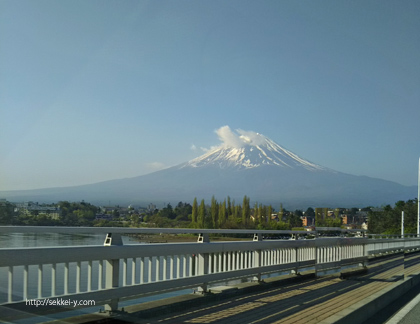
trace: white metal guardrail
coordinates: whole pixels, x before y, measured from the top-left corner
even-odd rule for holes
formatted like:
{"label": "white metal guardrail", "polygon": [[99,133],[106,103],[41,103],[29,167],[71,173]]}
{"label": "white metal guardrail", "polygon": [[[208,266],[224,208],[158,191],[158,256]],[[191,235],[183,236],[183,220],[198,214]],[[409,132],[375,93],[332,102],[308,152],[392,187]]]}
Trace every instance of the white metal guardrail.
{"label": "white metal guardrail", "polygon": [[[95,300],[97,304],[105,304],[107,310],[117,310],[119,300],[130,299],[145,295],[198,287],[206,291],[209,284],[242,278],[252,277],[260,281],[263,274],[287,272],[298,273],[304,269],[311,268],[318,272],[325,271],[339,271],[343,267],[367,264],[368,256],[406,248],[420,249],[420,242],[419,238],[371,239],[364,237],[318,237],[319,231],[308,232],[300,231],[219,230],[138,228],[24,227],[0,226],[0,233],[36,233],[107,234],[104,246],[41,247],[33,248],[0,248],[0,267],[7,276],[7,287],[0,287],[0,305],[24,304],[29,299],[56,299],[66,297],[74,301]],[[170,243],[122,245],[121,234],[135,234],[170,233],[174,234],[189,233],[200,235],[197,243]],[[253,234],[253,241],[210,242],[209,234]],[[293,240],[263,240],[264,236],[286,236],[292,236]],[[310,234],[313,239],[298,239]]]}

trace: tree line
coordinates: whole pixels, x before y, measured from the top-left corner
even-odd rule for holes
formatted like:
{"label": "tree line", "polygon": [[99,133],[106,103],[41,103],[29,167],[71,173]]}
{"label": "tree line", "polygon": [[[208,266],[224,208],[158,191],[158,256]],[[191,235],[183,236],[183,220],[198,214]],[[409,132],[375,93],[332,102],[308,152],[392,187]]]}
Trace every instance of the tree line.
{"label": "tree line", "polygon": [[51,218],[51,211],[40,211],[34,210],[29,213],[23,212],[15,212],[15,205],[9,202],[0,205],[0,224],[9,225],[24,225],[43,226],[90,226],[94,225],[95,217],[98,212],[99,212],[100,208],[89,203],[83,202],[77,202],[59,201],[58,206],[60,209],[60,218]]}
{"label": "tree line", "polygon": [[[280,204],[278,212],[270,205],[266,205],[256,202],[251,207],[249,196],[244,196],[241,203],[237,203],[228,196],[219,202],[213,195],[208,205],[203,198],[199,203],[196,197],[192,203],[180,202],[173,208],[171,204],[167,204],[164,208],[146,211],[142,213],[132,213],[125,217],[119,217],[118,212],[113,212],[111,220],[96,219],[96,215],[100,212],[100,208],[89,203],[61,201],[57,204],[60,208],[60,218],[53,219],[46,213],[41,213],[34,212],[30,215],[17,213],[15,209],[15,205],[9,202],[1,202],[0,207],[0,225],[85,226],[129,226],[138,227],[142,226],[157,227],[178,227],[228,229],[262,229],[285,230],[302,227],[302,215],[315,217],[315,211],[310,206],[304,213],[302,210],[288,211]],[[411,199],[406,201],[398,201],[394,206],[388,205],[378,208],[367,207],[362,209],[368,212],[368,232],[375,234],[401,234],[401,212],[405,212],[405,233],[417,233],[417,199]],[[316,226],[340,226],[341,218],[337,217],[325,219],[325,223],[317,222]],[[359,208],[351,208],[348,213],[355,213]]]}
{"label": "tree line", "polygon": [[209,206],[207,206],[204,199],[201,200],[199,205],[196,197],[193,201],[190,226],[194,228],[242,229],[250,228],[284,230],[302,226],[302,222],[298,210],[294,213],[288,212],[285,221],[283,221],[286,210],[280,207],[280,213],[275,213],[275,209],[270,205],[264,205],[256,201],[252,209],[250,205],[250,198],[245,195],[241,204],[237,204],[228,196],[222,201],[217,201],[213,195]]}
{"label": "tree line", "polygon": [[413,234],[417,233],[417,222],[418,204],[417,199],[411,199],[406,201],[398,201],[393,208],[389,204],[380,209],[371,209],[368,214],[368,227],[370,233],[379,234],[384,234],[397,235],[401,234],[401,221],[402,211],[404,211],[404,233],[409,234]]}

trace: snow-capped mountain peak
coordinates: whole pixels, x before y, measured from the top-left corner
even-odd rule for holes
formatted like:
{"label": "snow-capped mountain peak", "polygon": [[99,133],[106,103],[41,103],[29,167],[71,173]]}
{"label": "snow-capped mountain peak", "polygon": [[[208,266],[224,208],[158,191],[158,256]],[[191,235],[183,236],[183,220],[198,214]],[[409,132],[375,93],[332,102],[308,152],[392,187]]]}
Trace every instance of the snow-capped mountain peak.
{"label": "snow-capped mountain peak", "polygon": [[263,166],[272,166],[284,168],[303,168],[307,170],[314,171],[326,170],[326,168],[308,161],[289,151],[263,135],[258,133],[238,130],[239,136],[228,129],[225,129],[223,136],[219,135],[223,142],[222,144],[209,150],[208,152],[186,163],[181,167],[200,167],[208,165],[216,165],[222,168],[234,167],[241,169],[257,168]]}

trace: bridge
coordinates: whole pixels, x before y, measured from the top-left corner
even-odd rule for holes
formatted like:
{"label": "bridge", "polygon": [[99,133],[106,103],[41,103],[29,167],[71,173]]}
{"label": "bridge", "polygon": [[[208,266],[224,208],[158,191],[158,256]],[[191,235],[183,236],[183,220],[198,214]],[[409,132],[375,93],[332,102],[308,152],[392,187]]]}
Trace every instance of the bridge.
{"label": "bridge", "polygon": [[[104,234],[104,246],[74,246],[15,248],[0,248],[0,272],[7,274],[5,284],[0,286],[0,320],[12,321],[27,316],[34,316],[48,312],[58,312],[76,308],[91,307],[86,301],[94,301],[95,306],[103,305],[107,314],[124,317],[120,304],[125,300],[193,288],[200,294],[189,296],[185,302],[199,303],[199,299],[205,301],[216,295],[218,300],[222,300],[233,288],[247,292],[231,310],[219,310],[220,318],[228,318],[227,314],[241,310],[263,309],[269,300],[280,300],[312,291],[315,295],[306,301],[308,308],[328,301],[323,299],[314,304],[317,294],[333,294],[338,291],[352,292],[351,286],[358,291],[346,296],[345,306],[350,306],[349,301],[362,302],[361,297],[366,298],[385,289],[391,299],[417,283],[417,257],[415,252],[420,250],[420,238],[416,235],[400,237],[370,236],[361,230],[346,231],[336,228],[318,228],[313,232],[299,231],[220,230],[186,229],[60,227],[36,227],[0,226],[0,233],[54,233],[77,234]],[[120,235],[155,234],[197,234],[197,242],[185,243],[163,243],[124,245]],[[372,284],[367,286],[360,285],[361,281],[349,281],[347,285],[335,277],[323,277],[323,275],[345,274],[352,269],[363,270],[369,267],[370,271],[364,283]],[[251,300],[258,290],[266,283],[274,281],[282,285],[274,284],[275,289],[282,286],[282,297],[267,292],[266,298]],[[248,238],[236,241],[216,241],[211,238],[216,235],[233,235]],[[330,307],[326,318],[332,318],[349,307],[338,307],[336,300]],[[266,319],[267,324],[293,315],[287,308],[282,315]],[[253,282],[226,288],[226,282],[241,281],[250,277]],[[284,281],[267,278],[272,274],[289,274],[288,280]],[[410,270],[404,269],[404,254],[410,255]],[[323,234],[335,232],[340,234],[330,238]],[[198,312],[187,321],[193,322]],[[62,305],[65,300],[69,301],[70,305]],[[319,316],[314,320],[319,323]]]}

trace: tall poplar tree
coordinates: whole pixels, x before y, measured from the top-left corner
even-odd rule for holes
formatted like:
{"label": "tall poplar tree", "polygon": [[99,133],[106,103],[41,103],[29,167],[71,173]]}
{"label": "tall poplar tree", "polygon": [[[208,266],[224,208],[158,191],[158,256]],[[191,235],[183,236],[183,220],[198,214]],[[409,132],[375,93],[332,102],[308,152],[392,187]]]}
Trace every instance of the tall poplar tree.
{"label": "tall poplar tree", "polygon": [[266,218],[265,221],[268,224],[270,222],[271,214],[269,214],[268,208],[269,210],[268,206],[264,205],[263,208],[263,212]]}
{"label": "tall poplar tree", "polygon": [[233,200],[232,203],[232,213],[231,220],[232,218],[235,222],[236,224],[236,220],[239,216],[237,208],[236,207],[238,206],[235,206],[235,200]]}
{"label": "tall poplar tree", "polygon": [[205,204],[204,199],[202,199],[200,205],[198,209],[198,224],[199,228],[204,228],[205,220],[205,213],[206,215]]}
{"label": "tall poplar tree", "polygon": [[192,223],[194,227],[198,224],[197,223],[198,209],[197,198],[195,197],[193,202],[192,211]]}
{"label": "tall poplar tree", "polygon": [[282,202],[280,205],[280,209],[278,215],[279,221],[282,221],[283,219],[284,212]]}
{"label": "tall poplar tree", "polygon": [[272,223],[272,219],[271,216],[273,212],[272,206],[270,204],[268,207],[268,213],[267,211],[268,215],[267,214],[268,218],[268,222],[269,224]]}
{"label": "tall poplar tree", "polygon": [[231,204],[231,200],[230,196],[227,196],[227,215],[228,217],[232,215],[233,213]]}
{"label": "tall poplar tree", "polygon": [[250,217],[250,207],[249,202],[250,202],[249,198],[245,195],[243,199],[242,216],[242,222],[244,226],[246,226]]}
{"label": "tall poplar tree", "polygon": [[213,228],[217,228],[218,222],[218,215],[219,207],[217,201],[213,194],[211,202],[211,210],[212,226]]}
{"label": "tall poplar tree", "polygon": [[219,204],[218,222],[219,228],[222,228],[224,224],[226,221],[227,216],[226,203],[226,199],[223,201],[224,202]]}
{"label": "tall poplar tree", "polygon": [[261,222],[260,221],[259,216],[260,218],[258,207],[258,202],[255,202],[253,210],[254,210],[253,212],[254,220],[254,224],[257,225]]}

